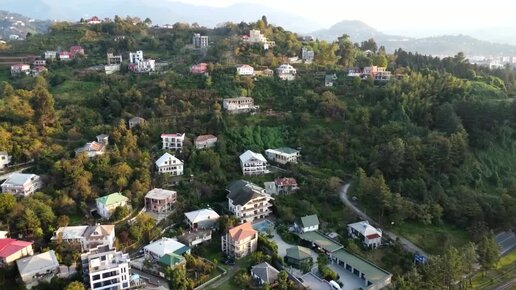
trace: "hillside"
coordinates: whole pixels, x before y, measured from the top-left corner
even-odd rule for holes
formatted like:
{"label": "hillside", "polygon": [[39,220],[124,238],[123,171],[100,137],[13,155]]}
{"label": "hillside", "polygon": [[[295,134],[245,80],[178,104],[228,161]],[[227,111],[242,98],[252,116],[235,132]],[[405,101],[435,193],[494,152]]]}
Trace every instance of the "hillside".
{"label": "hillside", "polygon": [[15,13],[11,13],[6,11],[0,10],[0,39],[8,39],[11,35],[22,38],[26,37],[27,33],[46,33],[52,21],[45,20],[41,20],[33,19],[23,15]]}

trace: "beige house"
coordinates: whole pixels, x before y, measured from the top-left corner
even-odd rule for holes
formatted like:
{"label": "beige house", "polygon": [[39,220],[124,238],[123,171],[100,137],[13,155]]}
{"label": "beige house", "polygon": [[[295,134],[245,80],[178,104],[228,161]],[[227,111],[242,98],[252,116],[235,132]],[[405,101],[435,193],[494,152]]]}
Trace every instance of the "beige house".
{"label": "beige house", "polygon": [[269,194],[265,193],[265,190],[257,185],[244,180],[239,180],[231,183],[226,189],[227,193],[228,205],[229,210],[238,218],[243,222],[252,222],[257,219],[265,218],[272,212],[271,209],[272,205],[270,201],[274,199]]}
{"label": "beige house", "polygon": [[209,134],[207,135],[201,135],[197,137],[194,141],[195,148],[198,149],[204,149],[211,148],[215,147],[217,140],[218,140],[216,136]]}
{"label": "beige house", "polygon": [[227,255],[232,257],[239,258],[244,257],[256,251],[258,242],[258,232],[252,228],[252,224],[248,222],[230,229],[221,239],[222,251]]}
{"label": "beige house", "polygon": [[9,238],[0,239],[0,267],[4,267],[11,264],[15,261],[23,257],[33,255],[33,250],[32,246],[33,242],[29,242],[17,240]]}

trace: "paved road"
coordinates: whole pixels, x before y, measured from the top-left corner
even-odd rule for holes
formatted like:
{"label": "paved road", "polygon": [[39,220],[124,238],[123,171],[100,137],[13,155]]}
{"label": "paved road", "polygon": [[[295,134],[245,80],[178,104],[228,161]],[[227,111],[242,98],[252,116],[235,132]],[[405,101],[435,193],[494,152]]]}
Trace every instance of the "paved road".
{"label": "paved road", "polygon": [[[339,190],[339,194],[341,201],[353,211],[357,215],[362,219],[369,221],[370,225],[379,226],[376,222],[361,210],[357,207],[348,199],[347,192],[351,184],[349,183],[342,186]],[[412,253],[418,253],[424,255],[428,257],[427,253],[408,240],[393,233],[392,232],[383,230],[383,234],[389,237],[390,239],[395,240],[399,238],[401,243],[406,250]]]}
{"label": "paved road", "polygon": [[239,266],[230,266],[228,270],[227,271],[226,275],[225,275],[221,277],[217,280],[208,286],[207,287],[206,289],[216,289],[224,284],[230,279],[240,270]]}

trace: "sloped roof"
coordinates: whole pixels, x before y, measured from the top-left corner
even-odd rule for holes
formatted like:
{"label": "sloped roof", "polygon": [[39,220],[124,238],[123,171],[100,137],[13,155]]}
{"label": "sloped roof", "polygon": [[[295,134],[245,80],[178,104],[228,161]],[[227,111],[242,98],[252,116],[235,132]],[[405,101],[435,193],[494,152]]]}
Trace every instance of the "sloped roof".
{"label": "sloped roof", "polygon": [[[156,166],[160,167],[162,166],[175,164],[179,165],[183,165],[183,162],[176,157],[167,152],[168,153],[165,153],[155,162]],[[165,164],[165,161],[170,161],[173,163],[171,164]],[[171,161],[175,161],[175,163],[174,163]]]}
{"label": "sloped roof", "polygon": [[185,213],[186,218],[192,223],[196,223],[207,220],[217,220],[220,216],[213,210],[209,208],[207,209],[202,209]]}
{"label": "sloped roof", "polygon": [[277,280],[279,273],[279,271],[268,263],[264,262],[259,264],[252,267],[251,271],[254,275],[258,276],[261,280],[266,282],[267,283],[272,284]]}
{"label": "sloped roof", "polygon": [[195,142],[204,142],[208,140],[215,139],[216,141],[217,137],[216,136],[209,134],[205,135],[202,135],[198,136],[195,140]]}
{"label": "sloped roof", "polygon": [[113,193],[102,197],[97,198],[96,201],[101,203],[107,206],[123,202],[127,202],[129,199],[126,197],[121,194],[123,193],[118,192],[117,193]]}
{"label": "sloped roof", "polygon": [[296,154],[300,151],[289,147],[279,147],[281,148],[269,149],[265,150],[268,152],[272,152],[278,154],[288,154],[286,155]]}
{"label": "sloped roof", "polygon": [[307,248],[300,246],[293,246],[295,247],[288,248],[286,251],[286,256],[297,260],[301,260],[306,259],[311,257],[310,250]]}
{"label": "sloped roof", "polygon": [[23,185],[30,181],[35,177],[39,177],[38,175],[32,174],[16,173],[12,173],[8,178],[3,184],[19,185]]}
{"label": "sloped roof", "polygon": [[175,264],[181,263],[185,261],[185,258],[182,256],[173,253],[169,253],[164,255],[159,259],[159,263],[163,265],[171,267],[177,265]]}
{"label": "sloped roof", "polygon": [[132,123],[136,122],[140,123],[145,122],[145,119],[141,117],[137,117],[137,116],[132,118],[128,121]]}
{"label": "sloped roof", "polygon": [[33,273],[45,268],[52,267],[59,268],[59,263],[57,259],[53,250],[51,250],[44,253],[19,259],[16,261],[18,268],[19,272],[21,275]]}
{"label": "sloped roof", "polygon": [[314,226],[319,225],[319,221],[317,215],[308,215],[300,218],[301,222],[301,223],[303,227],[310,227]]}
{"label": "sloped roof", "polygon": [[351,223],[353,224],[348,224],[348,227],[350,227],[357,231],[362,235],[370,239],[376,238],[382,236],[382,232],[380,231],[376,228],[370,225],[368,221],[359,221],[361,222]]}
{"label": "sloped roof", "polygon": [[238,180],[231,183],[226,189],[229,193],[228,192],[227,198],[231,200],[235,205],[244,205],[253,199],[266,195],[263,188],[253,183],[243,180]]}
{"label": "sloped roof", "polygon": [[239,156],[241,162],[246,162],[251,159],[256,159],[263,162],[267,162],[263,155],[259,153],[256,153],[250,150],[248,150]]}
{"label": "sloped roof", "polygon": [[9,238],[3,238],[5,239],[0,239],[0,257],[5,258],[33,244],[33,242],[29,242],[17,240]]}
{"label": "sloped roof", "polygon": [[184,138],[185,134],[186,133],[163,133],[162,135],[161,133],[161,138],[166,137],[180,137]]}
{"label": "sloped roof", "polygon": [[98,236],[105,237],[111,235],[111,233],[115,230],[115,226],[113,225],[95,225],[93,226],[89,226],[83,234],[84,237],[89,238],[93,236],[96,237],[100,237]]}
{"label": "sloped roof", "polygon": [[291,185],[297,185],[297,182],[295,178],[276,178],[274,182],[275,184],[280,186]]}
{"label": "sloped roof", "polygon": [[167,238],[163,238],[150,244],[144,247],[147,251],[151,252],[156,255],[161,257],[162,256],[170,253],[174,253],[180,255],[188,251],[189,249],[187,246],[173,239]]}
{"label": "sloped roof", "polygon": [[97,141],[92,141],[94,142],[90,142],[86,143],[83,147],[80,147],[75,150],[76,154],[83,152],[96,152],[104,150],[105,146],[105,144],[96,142]]}
{"label": "sloped roof", "polygon": [[257,234],[257,231],[252,228],[252,223],[248,222],[235,227],[234,227],[229,230],[229,234],[233,240],[238,241],[243,240],[256,234]]}

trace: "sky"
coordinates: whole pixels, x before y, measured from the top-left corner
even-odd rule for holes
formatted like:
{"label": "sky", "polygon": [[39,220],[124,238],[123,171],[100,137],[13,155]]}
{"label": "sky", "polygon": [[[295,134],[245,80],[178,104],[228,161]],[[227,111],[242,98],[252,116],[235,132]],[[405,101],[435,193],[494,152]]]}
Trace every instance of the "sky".
{"label": "sky", "polygon": [[459,33],[477,29],[497,27],[516,27],[516,19],[513,15],[516,10],[516,2],[509,0],[482,0],[478,1],[456,0],[434,0],[430,1],[406,0],[392,0],[384,1],[374,0],[321,0],[317,1],[309,0],[179,0],[183,2],[196,5],[218,6],[222,7],[237,3],[247,2],[261,4],[302,16],[311,19],[325,27],[328,27],[342,20],[360,20],[383,32],[410,34],[414,32],[430,34],[439,34],[445,32]]}

